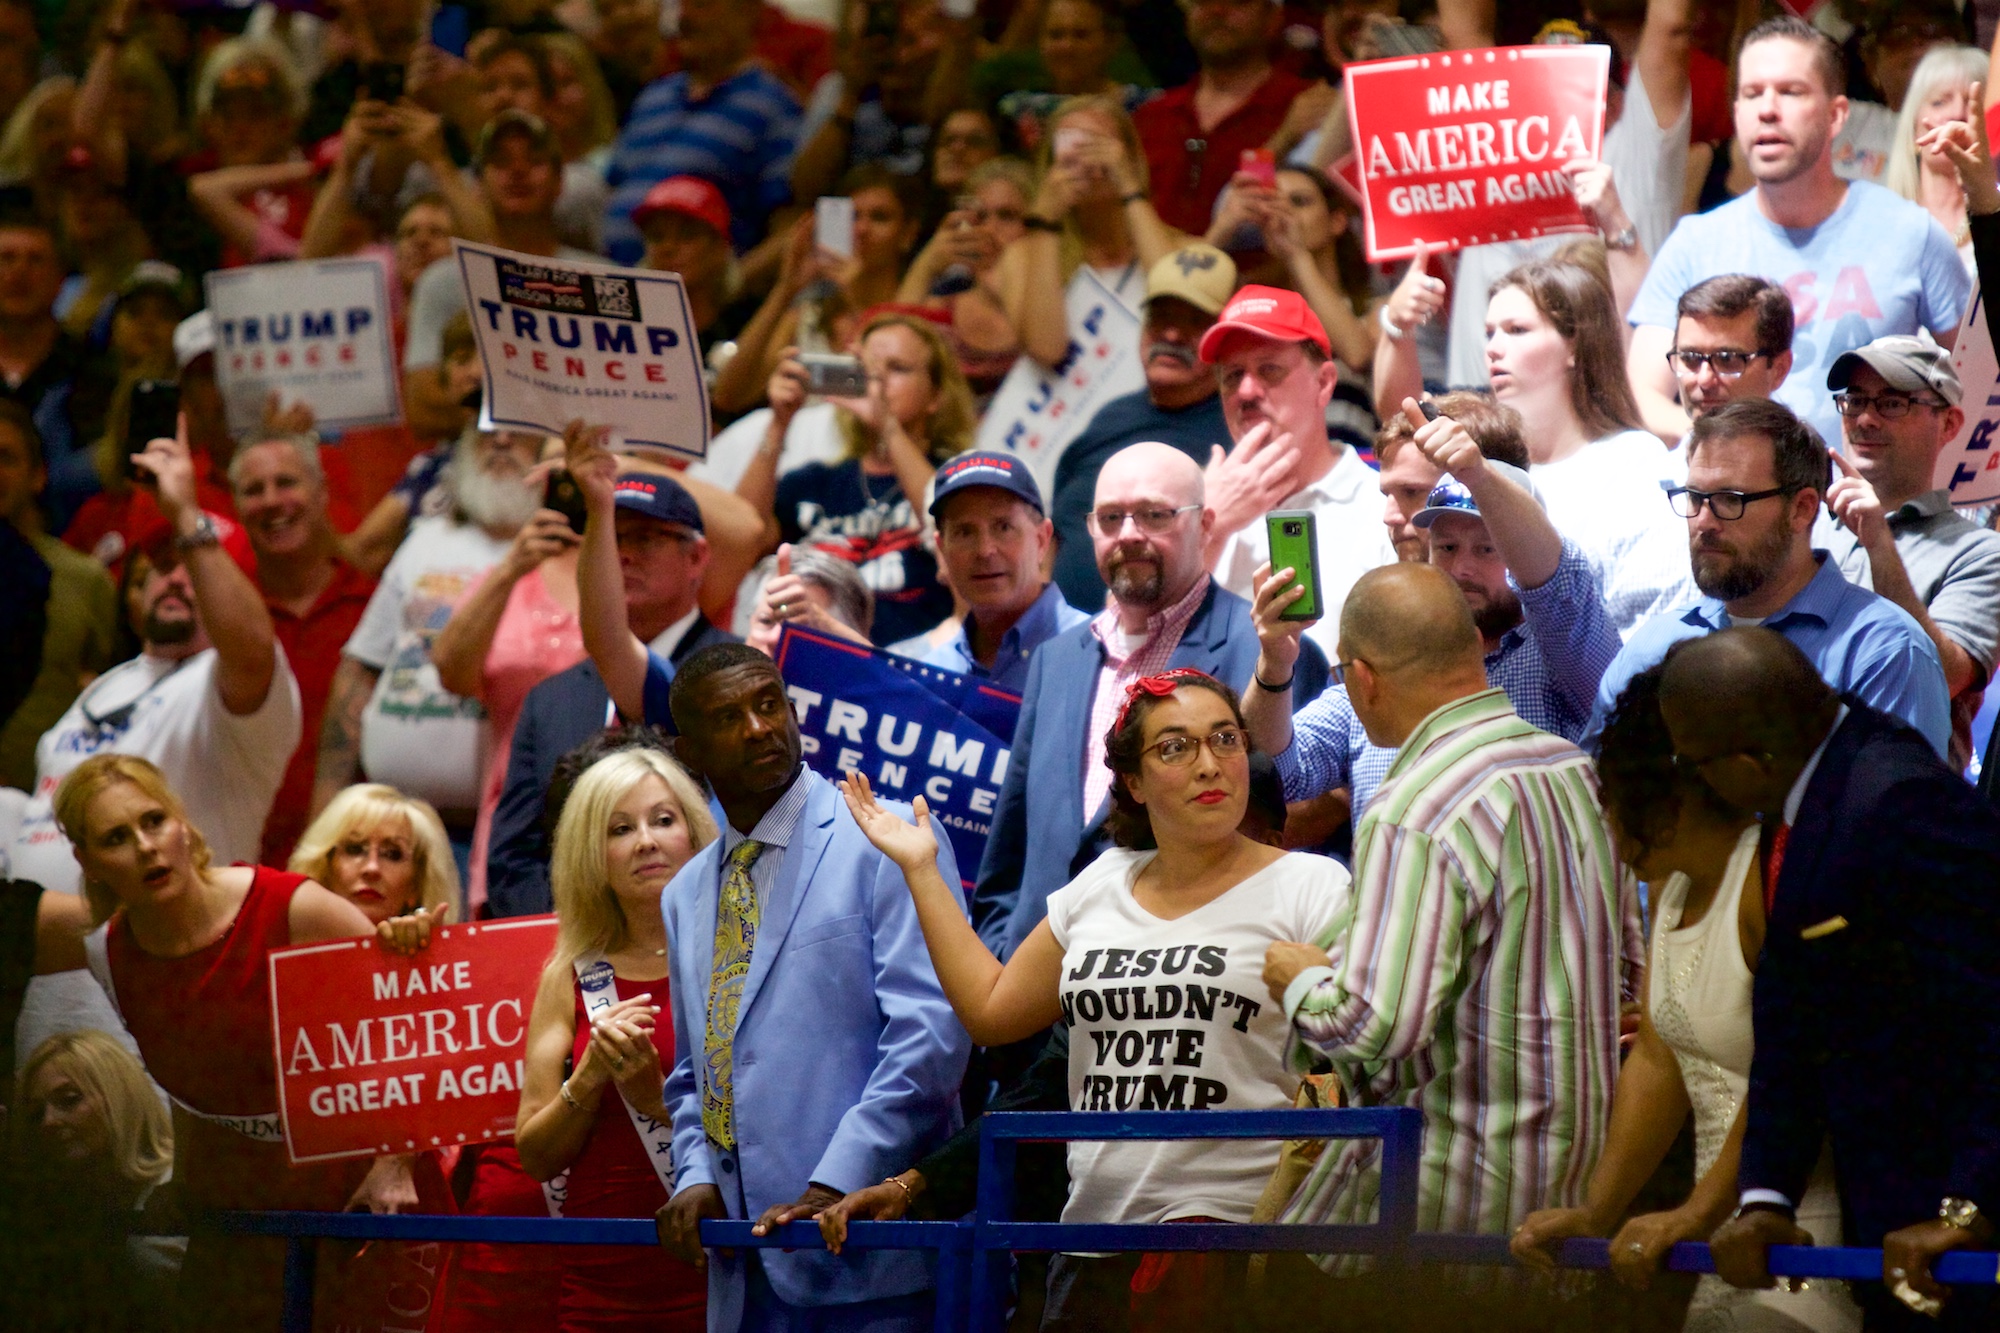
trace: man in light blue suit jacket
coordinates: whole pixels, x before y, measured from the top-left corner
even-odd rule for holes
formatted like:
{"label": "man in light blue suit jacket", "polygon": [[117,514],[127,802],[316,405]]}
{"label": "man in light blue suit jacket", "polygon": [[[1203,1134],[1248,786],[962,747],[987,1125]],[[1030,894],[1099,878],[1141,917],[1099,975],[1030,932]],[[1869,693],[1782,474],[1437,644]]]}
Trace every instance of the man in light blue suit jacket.
{"label": "man in light blue suit jacket", "polygon": [[[931,1321],[932,1259],[914,1252],[738,1251],[733,1258],[701,1252],[697,1230],[702,1217],[755,1219],[770,1225],[813,1216],[847,1192],[882,1181],[943,1142],[959,1125],[958,1094],[971,1044],[939,987],[902,873],[860,833],[835,787],[802,765],[799,735],[782,679],[768,656],[734,643],[705,649],[682,665],[671,694],[681,760],[709,781],[727,818],[722,837],[693,858],[664,890],[676,1059],[664,1091],[672,1115],[675,1193],[658,1217],[661,1240],[670,1253],[708,1267],[710,1333],[773,1328],[828,1333],[927,1329]],[[746,838],[762,845],[749,869],[756,904],[755,929],[731,1042],[718,1059],[707,1052],[712,981],[721,970],[716,928],[730,855]],[[940,840],[939,868],[949,884],[959,872],[946,840]]]}

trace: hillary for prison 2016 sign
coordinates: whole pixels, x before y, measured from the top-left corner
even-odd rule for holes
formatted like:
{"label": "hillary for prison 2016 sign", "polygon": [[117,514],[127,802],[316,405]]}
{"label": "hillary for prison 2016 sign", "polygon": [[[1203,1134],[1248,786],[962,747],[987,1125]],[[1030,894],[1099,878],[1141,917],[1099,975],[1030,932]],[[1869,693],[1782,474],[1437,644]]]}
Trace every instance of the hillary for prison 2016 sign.
{"label": "hillary for prison 2016 sign", "polygon": [[782,632],[775,656],[798,717],[806,764],[833,782],[854,771],[864,773],[882,797],[907,803],[923,795],[938,825],[950,836],[965,891],[972,889],[1009,761],[1011,740],[1021,705],[1021,697],[979,681],[847,640],[788,624]]}
{"label": "hillary for prison 2016 sign", "polygon": [[1435,251],[1594,228],[1577,203],[1563,168],[1568,161],[1600,155],[1609,62],[1608,47],[1541,45],[1450,52],[1349,64],[1346,71],[1348,106],[1364,204],[1368,258],[1375,262],[1411,256],[1420,241]]}
{"label": "hillary for prison 2016 sign", "polygon": [[709,434],[709,408],[700,350],[683,284],[677,274],[547,258],[458,241],[453,242],[483,371],[482,427],[560,434],[571,419],[611,428],[613,444],[662,449],[692,460],[705,457]]}

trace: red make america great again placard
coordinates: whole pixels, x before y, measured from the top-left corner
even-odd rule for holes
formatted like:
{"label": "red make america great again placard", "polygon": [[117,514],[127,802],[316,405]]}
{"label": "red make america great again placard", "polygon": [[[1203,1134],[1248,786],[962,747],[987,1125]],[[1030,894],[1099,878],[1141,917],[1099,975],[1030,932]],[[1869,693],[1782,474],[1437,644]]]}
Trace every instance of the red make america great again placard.
{"label": "red make america great again placard", "polygon": [[406,956],[385,951],[371,938],[346,939],[271,952],[274,1039],[280,1080],[280,1111],[293,1164],[480,1142],[512,1136],[517,1113],[528,1019],[539,976],[555,942],[555,917],[541,916],[442,928],[425,951]]}
{"label": "red make america great again placard", "polygon": [[1550,234],[1594,230],[1577,204],[1562,168],[1570,160],[1599,156],[1610,54],[1603,46],[1539,45],[1449,52],[1352,64],[1346,70],[1347,101],[1364,204],[1368,258],[1374,262],[1410,256],[1420,241],[1437,251]]}

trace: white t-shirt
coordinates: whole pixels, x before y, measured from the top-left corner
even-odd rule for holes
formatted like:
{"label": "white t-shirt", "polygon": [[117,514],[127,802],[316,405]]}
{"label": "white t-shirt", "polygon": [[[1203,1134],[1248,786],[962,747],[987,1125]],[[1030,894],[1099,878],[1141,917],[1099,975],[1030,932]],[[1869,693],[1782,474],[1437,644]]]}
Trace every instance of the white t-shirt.
{"label": "white t-shirt", "polygon": [[505,554],[510,543],[448,515],[417,520],[388,566],[344,652],[381,674],[363,716],[360,761],[370,780],[390,784],[443,810],[470,810],[478,806],[488,741],[484,710],[477,701],[456,696],[443,688],[429,654],[431,645],[465,595]]}
{"label": "white t-shirt", "polygon": [[[159,767],[207,842],[215,865],[256,860],[266,818],[302,732],[300,693],[282,646],[277,646],[277,671],[260,707],[249,714],[231,714],[215,687],[218,654],[212,647],[179,662],[143,655],[109,670],[86,689],[37,744],[37,781],[8,854],[9,874],[55,891],[80,892],[81,873],[69,842],[53,816],[52,798],[62,779],[91,755],[111,752],[141,756]],[[81,970],[33,980],[17,1028],[17,1049],[25,1053],[58,1032],[87,1027],[122,1034],[124,1028],[94,979]]]}
{"label": "white t-shirt", "polygon": [[[705,457],[686,468],[687,475],[733,492],[761,444],[772,418],[771,408],[763,407],[746,414],[713,436]],[[835,405],[824,400],[808,403],[795,414],[787,429],[776,472],[779,477],[812,462],[837,463],[845,457],[846,444],[839,428]]]}
{"label": "white t-shirt", "polygon": [[1575,542],[1596,571],[1610,619],[1624,638],[1651,613],[1686,602],[1697,595],[1692,579],[1686,522],[1673,512],[1660,482],[1682,482],[1685,465],[1654,436],[1644,431],[1625,431],[1596,440],[1559,462],[1531,465],[1530,475],[1544,499],[1548,517],[1560,533]]}
{"label": "white t-shirt", "polygon": [[[1395,562],[1396,555],[1383,520],[1385,505],[1376,474],[1352,449],[1342,447],[1336,465],[1320,480],[1285,499],[1276,509],[1312,511],[1316,516],[1322,617],[1304,632],[1333,660],[1337,660],[1340,613],[1353,584],[1370,569]],[[1268,530],[1261,516],[1226,539],[1213,574],[1217,583],[1246,600],[1253,600],[1255,570],[1269,559]]]}
{"label": "white t-shirt", "polygon": [[[1350,876],[1335,860],[1291,852],[1192,913],[1167,922],[1141,908],[1132,894],[1134,878],[1157,853],[1110,850],[1048,899],[1048,922],[1064,954],[1060,1001],[1071,1028],[1069,1095],[1072,1110],[1281,1109],[1291,1107],[1299,1081],[1284,1059],[1290,1026],[1262,980],[1265,953],[1275,941],[1312,941],[1329,925],[1349,894]],[[1277,1162],[1279,1144],[1271,1140],[1072,1142],[1067,1149],[1071,1188],[1063,1222],[1152,1223],[1197,1216],[1247,1222]]]}

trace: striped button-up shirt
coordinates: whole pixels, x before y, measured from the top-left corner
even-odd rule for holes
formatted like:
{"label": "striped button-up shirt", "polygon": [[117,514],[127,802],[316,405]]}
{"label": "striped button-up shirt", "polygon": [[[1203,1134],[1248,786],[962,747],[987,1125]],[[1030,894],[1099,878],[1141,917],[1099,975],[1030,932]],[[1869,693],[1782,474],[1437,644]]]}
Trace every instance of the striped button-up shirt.
{"label": "striped button-up shirt", "polygon": [[1135,643],[1120,628],[1118,605],[1114,596],[1091,622],[1091,631],[1103,647],[1104,658],[1095,687],[1088,733],[1083,746],[1083,820],[1087,827],[1111,791],[1112,774],[1105,763],[1107,734],[1123,702],[1126,690],[1134,680],[1166,671],[1188,625],[1207,594],[1211,579],[1204,573],[1182,599],[1147,618],[1144,640]]}
{"label": "striped button-up shirt", "polygon": [[[1352,898],[1319,941],[1333,964],[1299,974],[1283,997],[1293,1026],[1293,1057],[1302,1063],[1307,1045],[1331,1056],[1354,1105],[1415,1106],[1424,1113],[1418,1229],[1503,1235],[1535,1209],[1579,1203],[1606,1136],[1617,1061],[1620,1004],[1636,983],[1644,952],[1635,884],[1616,861],[1589,760],[1571,744],[1522,722],[1500,690],[1491,689],[1455,701],[1428,716],[1408,738],[1357,831]],[[1286,1210],[1282,1221],[1359,1223],[1372,1220],[1379,1187],[1379,1144],[1355,1140],[1323,1155]]]}

